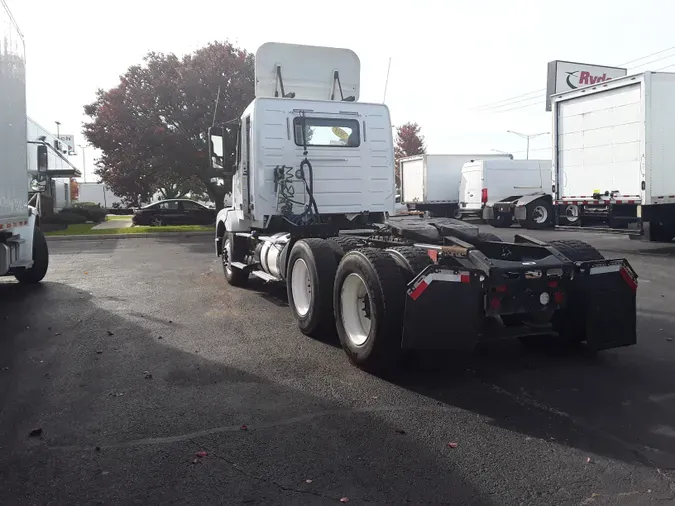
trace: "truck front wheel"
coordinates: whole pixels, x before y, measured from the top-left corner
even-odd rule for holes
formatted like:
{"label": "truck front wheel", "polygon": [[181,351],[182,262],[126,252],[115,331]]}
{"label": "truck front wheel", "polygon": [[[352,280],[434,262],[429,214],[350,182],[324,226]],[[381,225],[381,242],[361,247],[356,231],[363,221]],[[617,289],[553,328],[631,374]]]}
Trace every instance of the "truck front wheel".
{"label": "truck front wheel", "polygon": [[244,262],[246,254],[246,244],[232,232],[225,232],[223,239],[223,243],[221,255],[221,259],[224,275],[227,281],[231,286],[242,287],[248,283],[249,277],[249,271],[232,266],[232,262]]}
{"label": "truck front wheel", "polygon": [[334,251],[325,239],[309,238],[298,241],[294,244],[289,256],[287,275],[287,292],[290,307],[302,333],[312,337],[323,337],[327,334],[334,334],[335,325],[333,311],[333,285],[337,268],[337,263]]}
{"label": "truck front wheel", "polygon": [[338,268],[335,279],[334,294],[334,302],[337,332],[343,349],[353,364],[362,369],[375,373],[381,373],[397,365],[402,355],[401,344],[406,292],[406,284],[398,264],[388,252],[372,248],[363,248],[346,253]]}
{"label": "truck front wheel", "polygon": [[49,263],[49,254],[47,242],[45,236],[39,228],[35,227],[33,235],[33,263],[32,267],[19,269],[14,272],[14,276],[20,283],[29,284],[37,284],[44,278],[47,272]]}

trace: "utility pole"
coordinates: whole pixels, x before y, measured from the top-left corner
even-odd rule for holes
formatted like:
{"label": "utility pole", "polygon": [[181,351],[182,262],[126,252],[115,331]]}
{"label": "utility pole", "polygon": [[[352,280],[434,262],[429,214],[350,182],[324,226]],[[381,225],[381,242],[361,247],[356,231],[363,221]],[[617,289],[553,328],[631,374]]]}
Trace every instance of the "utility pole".
{"label": "utility pole", "polygon": [[85,146],[83,145],[78,145],[82,151],[82,155],[83,171],[82,170],[84,182],[85,183],[87,182],[86,177],[86,167],[85,150]]}
{"label": "utility pole", "polygon": [[529,159],[529,153],[530,139],[544,135],[547,135],[551,133],[549,132],[544,132],[533,134],[525,134],[509,130],[506,131],[509,133],[511,133],[523,138],[525,138],[527,142],[526,146],[526,159],[530,160]]}

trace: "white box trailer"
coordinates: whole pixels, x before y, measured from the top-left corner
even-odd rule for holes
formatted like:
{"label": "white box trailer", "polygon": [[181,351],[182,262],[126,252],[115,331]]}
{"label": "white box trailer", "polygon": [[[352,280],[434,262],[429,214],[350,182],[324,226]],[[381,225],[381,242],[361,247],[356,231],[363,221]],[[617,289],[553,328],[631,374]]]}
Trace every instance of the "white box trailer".
{"label": "white box trailer", "polygon": [[431,215],[459,217],[459,190],[462,166],[468,162],[476,160],[506,158],[513,159],[512,155],[476,154],[423,154],[400,159],[402,194],[402,202],[412,208],[422,211],[428,211]]}
{"label": "white box trailer", "polygon": [[553,96],[553,161],[557,184],[556,192],[558,219],[559,225],[588,225],[601,220],[611,227],[625,227],[636,223],[650,240],[669,241],[675,237],[675,138],[675,73],[646,72]]}
{"label": "white box trailer", "polygon": [[21,282],[36,283],[43,279],[47,271],[48,263],[48,250],[46,240],[39,228],[38,206],[29,206],[29,179],[28,175],[25,58],[24,39],[4,0],[0,0],[0,268],[0,276],[13,275]]}

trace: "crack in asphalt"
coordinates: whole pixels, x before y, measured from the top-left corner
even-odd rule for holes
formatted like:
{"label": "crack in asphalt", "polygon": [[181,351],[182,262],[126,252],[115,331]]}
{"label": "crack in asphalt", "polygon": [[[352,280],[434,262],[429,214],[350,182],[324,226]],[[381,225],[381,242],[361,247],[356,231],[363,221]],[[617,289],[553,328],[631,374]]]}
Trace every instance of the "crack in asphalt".
{"label": "crack in asphalt", "polygon": [[[347,408],[317,412],[286,418],[280,420],[246,425],[246,430],[266,429],[312,421],[317,418],[343,415],[403,411],[439,411],[451,413],[462,413],[466,411],[456,407],[431,405],[414,407],[408,406],[380,406],[356,408]],[[242,425],[228,425],[180,435],[156,438],[146,438],[118,443],[91,445],[87,446],[67,445],[47,445],[48,450],[63,451],[84,451],[96,448],[105,449],[112,449],[125,448],[148,445],[157,445],[189,441],[197,438],[221,433],[236,432],[242,432]]]}
{"label": "crack in asphalt", "polygon": [[[336,498],[316,491],[300,489],[284,485],[275,480],[271,479],[265,477],[248,471],[211,448],[205,445],[203,445],[192,439],[187,440],[197,448],[202,449],[206,449],[207,453],[215,457],[224,462],[247,478],[256,480],[276,487],[285,492],[290,492],[313,496],[324,499],[328,499],[332,501],[339,501],[340,498]],[[370,502],[368,501],[362,500],[365,502]]]}

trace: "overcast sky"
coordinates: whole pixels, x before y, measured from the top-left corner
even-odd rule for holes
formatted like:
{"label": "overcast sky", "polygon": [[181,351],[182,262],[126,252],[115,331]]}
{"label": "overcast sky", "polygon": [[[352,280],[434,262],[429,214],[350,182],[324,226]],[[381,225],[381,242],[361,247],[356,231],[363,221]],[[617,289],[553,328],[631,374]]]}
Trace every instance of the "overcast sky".
{"label": "overcast sky", "polygon": [[[478,153],[498,149],[524,157],[525,141],[505,131],[509,129],[529,133],[550,131],[551,118],[544,108],[547,62],[556,59],[616,66],[673,47],[673,48],[627,66],[632,70],[675,70],[675,2],[667,0],[567,0],[563,2],[519,0],[416,0],[412,2],[369,0],[355,2],[207,0],[172,2],[165,0],[118,0],[111,2],[84,0],[6,0],[25,36],[28,62],[28,114],[46,128],[55,129],[54,121],[61,121],[61,133],[75,133],[77,143],[81,143],[82,106],[92,101],[97,88],[111,88],[130,65],[138,63],[148,51],[188,53],[213,40],[229,39],[252,52],[267,41],[347,47],[356,51],[361,60],[361,100],[382,102],[389,56],[392,62],[386,101],[396,124],[414,120],[420,124],[430,153]],[[550,158],[550,136],[533,139],[531,158]],[[498,107],[477,112],[475,108],[510,98],[519,97]]]}

